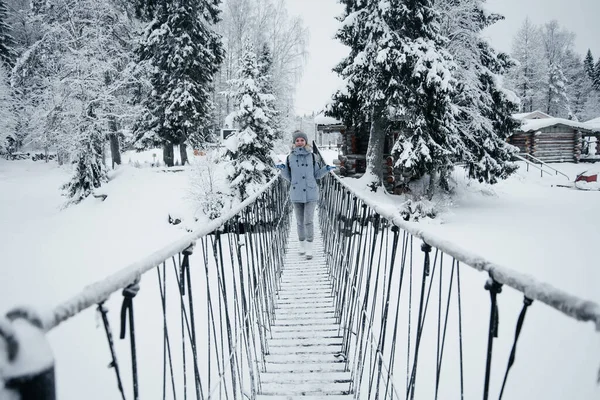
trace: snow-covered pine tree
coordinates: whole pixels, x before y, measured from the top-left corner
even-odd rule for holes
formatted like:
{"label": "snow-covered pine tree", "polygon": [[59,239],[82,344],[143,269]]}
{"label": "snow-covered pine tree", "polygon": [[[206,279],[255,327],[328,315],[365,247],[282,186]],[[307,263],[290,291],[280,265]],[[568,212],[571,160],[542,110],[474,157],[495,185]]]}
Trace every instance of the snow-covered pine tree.
{"label": "snow-covered pine tree", "polygon": [[174,165],[173,145],[180,145],[182,163],[186,162],[186,142],[195,147],[201,147],[206,140],[207,132],[210,126],[213,103],[211,94],[213,79],[223,58],[223,52],[220,36],[213,31],[213,25],[218,22],[220,0],[178,0],[168,3],[164,9],[160,7],[137,52],[141,61],[148,61],[150,66],[152,92],[144,103],[146,109],[135,130],[136,141],[143,146],[149,143],[162,145],[164,150],[163,158],[166,165],[170,166]]}
{"label": "snow-covered pine tree", "polygon": [[261,92],[261,81],[263,77],[260,76],[256,53],[251,42],[247,40],[245,44],[238,78],[231,81],[231,89],[228,94],[234,101],[238,108],[234,112],[233,118],[240,130],[226,140],[224,144],[227,150],[227,156],[231,161],[227,176],[229,181],[239,200],[242,201],[265,185],[274,175],[271,156],[275,132],[268,117],[274,113],[272,108],[273,98],[272,94]]}
{"label": "snow-covered pine tree", "polygon": [[584,70],[588,77],[593,81],[594,73],[594,61],[592,53],[590,49],[588,49],[588,50],[585,57],[583,62],[584,66]]}
{"label": "snow-covered pine tree", "polygon": [[517,93],[521,100],[521,112],[529,112],[543,108],[543,93],[546,82],[545,77],[547,68],[544,59],[544,50],[541,32],[539,28],[531,23],[527,17],[513,39],[511,57],[518,61],[517,65],[510,69],[508,76],[508,82],[513,90]]}
{"label": "snow-covered pine tree", "polygon": [[458,111],[456,118],[456,128],[461,139],[455,148],[457,160],[465,162],[469,177],[483,182],[492,183],[509,176],[517,168],[511,161],[515,148],[506,143],[506,139],[518,126],[511,116],[518,110],[519,102],[515,94],[503,87],[502,76],[513,63],[505,53],[497,54],[482,36],[481,31],[503,18],[496,14],[490,14],[484,10],[484,0],[441,0],[435,3],[443,17],[442,32],[448,39],[447,47],[457,65],[455,73],[456,80],[460,82],[453,97],[453,101]]}
{"label": "snow-covered pine tree", "polygon": [[393,127],[400,132],[394,145],[395,167],[412,180],[428,175],[444,174],[451,169],[455,145],[454,116],[450,98],[456,83],[452,75],[454,65],[451,57],[443,48],[446,40],[439,34],[439,17],[430,0],[396,0],[364,1],[345,0],[345,14],[337,38],[351,48],[349,57],[343,60],[338,67],[346,87],[339,92],[341,97],[360,104],[360,116],[369,118],[370,130],[367,163],[368,186],[375,190],[381,185],[382,173],[382,159],[385,134]]}
{"label": "snow-covered pine tree", "polygon": [[7,68],[13,68],[16,57],[16,53],[14,49],[15,41],[11,33],[11,27],[7,24],[8,16],[8,9],[6,4],[6,0],[0,0],[0,62],[4,63]]}
{"label": "snow-covered pine tree", "polygon": [[259,91],[265,95],[265,101],[267,106],[264,111],[269,119],[269,124],[273,130],[274,134],[273,133],[274,140],[279,140],[283,138],[283,134],[281,113],[277,109],[276,97],[274,93],[274,89],[272,72],[273,62],[271,51],[267,43],[264,43],[261,49],[257,62],[259,77],[258,81],[259,87]]}

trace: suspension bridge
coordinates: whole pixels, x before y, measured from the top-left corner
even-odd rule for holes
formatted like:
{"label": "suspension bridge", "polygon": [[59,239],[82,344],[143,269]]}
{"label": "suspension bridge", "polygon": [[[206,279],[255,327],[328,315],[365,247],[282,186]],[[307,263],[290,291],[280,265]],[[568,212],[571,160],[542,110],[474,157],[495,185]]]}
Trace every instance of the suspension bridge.
{"label": "suspension bridge", "polygon": [[[353,192],[333,173],[322,181],[314,259],[308,260],[300,254],[286,182],[278,178],[229,213],[120,271],[83,289],[80,294],[43,315],[27,309],[13,309],[0,326],[0,335],[5,339],[7,363],[0,367],[6,398],[55,400],[54,361],[47,354],[46,334],[68,320],[94,309],[106,338],[102,344],[115,382],[100,398],[145,399],[255,399],[259,400],[300,399],[409,399],[518,398],[520,386],[511,384],[511,368],[520,361],[517,345],[523,329],[544,330],[525,322],[538,303],[560,318],[591,322],[590,330],[600,330],[600,306],[501,266],[428,233]],[[512,335],[497,346],[500,324],[512,323]],[[107,306],[110,296],[122,296],[121,309]],[[153,303],[139,299],[143,295],[154,298]],[[117,342],[127,342],[125,351]]]}

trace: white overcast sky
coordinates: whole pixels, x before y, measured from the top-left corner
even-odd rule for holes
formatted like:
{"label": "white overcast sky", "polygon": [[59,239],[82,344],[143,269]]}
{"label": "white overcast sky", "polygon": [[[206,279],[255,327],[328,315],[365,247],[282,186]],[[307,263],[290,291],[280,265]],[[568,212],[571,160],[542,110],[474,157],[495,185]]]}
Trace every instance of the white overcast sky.
{"label": "white overcast sky", "polygon": [[[290,15],[300,15],[310,32],[309,54],[302,79],[298,86],[296,101],[296,110],[298,114],[308,114],[321,108],[340,84],[339,78],[331,70],[348,51],[333,37],[339,23],[334,18],[343,12],[343,6],[335,0],[286,0]],[[485,34],[497,50],[510,52],[512,39],[527,15],[534,24],[541,25],[553,19],[557,20],[562,27],[576,33],[575,50],[583,56],[591,48],[595,61],[600,55],[600,0],[487,0],[489,10],[505,15],[505,19],[487,30]]]}

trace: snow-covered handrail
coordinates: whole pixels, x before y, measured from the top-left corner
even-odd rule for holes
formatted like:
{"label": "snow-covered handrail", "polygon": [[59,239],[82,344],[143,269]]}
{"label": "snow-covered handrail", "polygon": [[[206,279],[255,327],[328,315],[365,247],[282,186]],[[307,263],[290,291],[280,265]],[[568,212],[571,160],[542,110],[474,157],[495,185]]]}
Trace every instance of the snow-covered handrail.
{"label": "snow-covered handrail", "polygon": [[600,305],[595,302],[580,298],[546,283],[542,282],[531,276],[500,265],[490,261],[479,255],[440,237],[426,229],[423,225],[406,221],[399,215],[393,214],[368,198],[356,193],[337,175],[331,173],[341,185],[383,217],[414,236],[421,239],[426,243],[453,257],[457,260],[479,271],[487,271],[494,280],[521,292],[528,298],[542,302],[563,313],[579,321],[590,321],[595,324],[596,330],[600,331]]}
{"label": "snow-covered handrail", "polygon": [[[555,176],[556,175],[560,174],[570,180],[569,176],[562,172],[554,168],[547,163],[535,157],[528,153],[521,153],[524,155],[516,154],[514,155],[516,158],[540,170],[542,177],[544,172],[550,174],[549,172],[544,170],[542,167],[538,167],[535,163],[536,162],[556,172]],[[531,158],[534,162],[529,161],[525,157]]]}
{"label": "snow-covered handrail", "polygon": [[51,311],[41,316],[42,321],[45,331],[49,331],[68,319],[88,308],[104,301],[113,293],[128,286],[146,272],[154,268],[166,260],[190,247],[195,241],[213,232],[245,208],[250,205],[260,196],[272,187],[280,179],[277,175],[262,189],[235,207],[228,213],[212,221],[198,229],[174,241],[143,259],[121,269],[113,274],[82,289],[80,293],[68,300],[58,305]]}

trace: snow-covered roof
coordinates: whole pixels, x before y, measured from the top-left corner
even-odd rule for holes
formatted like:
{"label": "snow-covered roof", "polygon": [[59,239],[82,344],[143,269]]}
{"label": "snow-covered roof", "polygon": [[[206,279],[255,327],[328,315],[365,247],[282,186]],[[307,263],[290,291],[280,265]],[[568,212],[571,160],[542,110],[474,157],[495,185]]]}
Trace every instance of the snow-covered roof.
{"label": "snow-covered roof", "polygon": [[523,113],[513,114],[512,117],[517,120],[541,119],[552,118],[551,116],[539,110],[534,110],[536,111]]}
{"label": "snow-covered roof", "polygon": [[563,125],[582,130],[586,131],[590,131],[591,127],[585,123],[578,122],[571,120],[560,118],[542,118],[544,119],[523,120],[520,129],[523,132],[528,132],[540,130],[540,129],[556,125]]}
{"label": "snow-covered roof", "polygon": [[334,118],[326,116],[323,113],[316,115],[314,119],[314,123],[318,125],[338,125],[342,124],[342,122]]}
{"label": "snow-covered roof", "polygon": [[598,117],[585,122],[585,124],[589,126],[593,130],[597,132],[600,132],[600,117]]}

